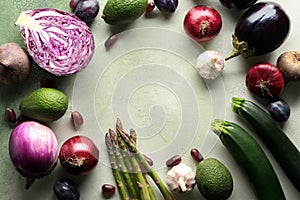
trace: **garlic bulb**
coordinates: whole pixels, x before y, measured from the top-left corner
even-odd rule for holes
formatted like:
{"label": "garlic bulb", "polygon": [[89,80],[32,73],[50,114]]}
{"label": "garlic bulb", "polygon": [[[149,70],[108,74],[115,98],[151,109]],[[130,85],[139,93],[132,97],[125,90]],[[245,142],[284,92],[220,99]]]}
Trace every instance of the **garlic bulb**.
{"label": "garlic bulb", "polygon": [[191,191],[195,185],[196,183],[195,176],[196,176],[192,169],[190,167],[183,163],[179,163],[179,164],[171,168],[167,173],[166,182],[170,189],[174,191],[184,192]]}
{"label": "garlic bulb", "polygon": [[202,77],[206,79],[214,79],[218,77],[222,71],[224,67],[224,60],[218,51],[205,51],[198,56],[195,68],[197,68],[196,69],[200,75]]}

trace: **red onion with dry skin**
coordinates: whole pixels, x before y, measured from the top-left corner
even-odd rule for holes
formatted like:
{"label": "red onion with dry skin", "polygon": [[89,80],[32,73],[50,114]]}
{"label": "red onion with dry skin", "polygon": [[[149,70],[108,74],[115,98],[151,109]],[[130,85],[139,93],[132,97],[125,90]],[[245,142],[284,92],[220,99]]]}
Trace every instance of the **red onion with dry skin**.
{"label": "red onion with dry skin", "polygon": [[250,92],[259,97],[266,99],[271,99],[279,96],[279,94],[283,91],[284,87],[284,78],[280,70],[276,66],[269,63],[260,63],[251,67],[248,71],[246,78],[246,85]]}
{"label": "red onion with dry skin", "polygon": [[60,150],[59,157],[60,162],[64,169],[70,173],[74,175],[83,175],[88,174],[91,170],[95,168],[98,162],[99,156],[99,151],[97,147],[91,139],[85,136],[73,136],[64,142]]}
{"label": "red onion with dry skin", "polygon": [[221,16],[218,11],[211,7],[203,5],[198,5],[189,10],[185,17],[184,22],[184,29],[187,35],[192,39],[197,42],[204,42],[208,41],[212,39],[220,32],[222,25],[222,20]]}

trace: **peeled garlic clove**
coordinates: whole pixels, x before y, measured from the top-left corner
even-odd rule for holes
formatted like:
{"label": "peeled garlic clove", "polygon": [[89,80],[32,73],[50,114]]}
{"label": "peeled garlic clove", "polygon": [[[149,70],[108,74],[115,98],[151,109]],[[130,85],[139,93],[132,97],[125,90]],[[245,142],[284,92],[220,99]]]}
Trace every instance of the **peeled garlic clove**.
{"label": "peeled garlic clove", "polygon": [[196,65],[195,67],[198,72],[200,76],[206,79],[214,79],[218,77],[222,71],[224,67],[224,60],[222,56],[221,56],[219,52],[211,50],[212,51],[206,51],[200,54],[197,59]]}

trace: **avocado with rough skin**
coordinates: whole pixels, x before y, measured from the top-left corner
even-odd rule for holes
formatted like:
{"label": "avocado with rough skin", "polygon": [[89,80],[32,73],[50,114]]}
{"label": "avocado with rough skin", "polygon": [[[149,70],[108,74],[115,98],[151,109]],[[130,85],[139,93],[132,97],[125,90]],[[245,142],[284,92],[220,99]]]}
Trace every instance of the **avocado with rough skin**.
{"label": "avocado with rough skin", "polygon": [[114,25],[123,25],[131,23],[137,19],[145,12],[148,2],[148,0],[108,0],[103,10],[103,12],[102,17],[107,24]]}

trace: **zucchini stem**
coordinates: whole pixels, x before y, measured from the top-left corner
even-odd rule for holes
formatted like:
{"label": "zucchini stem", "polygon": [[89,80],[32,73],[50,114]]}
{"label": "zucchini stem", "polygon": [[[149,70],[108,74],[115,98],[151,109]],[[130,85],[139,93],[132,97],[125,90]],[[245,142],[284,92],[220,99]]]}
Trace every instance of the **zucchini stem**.
{"label": "zucchini stem", "polygon": [[241,105],[245,100],[244,98],[234,97],[232,97],[232,109],[234,113],[237,113],[238,109],[242,107],[242,105]]}
{"label": "zucchini stem", "polygon": [[226,134],[227,132],[226,128],[224,127],[229,124],[228,123],[228,122],[224,120],[220,119],[215,119],[211,124],[213,132],[216,133],[219,137],[222,134]]}

